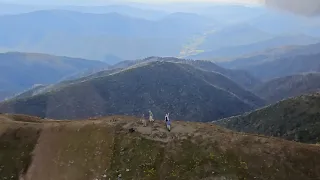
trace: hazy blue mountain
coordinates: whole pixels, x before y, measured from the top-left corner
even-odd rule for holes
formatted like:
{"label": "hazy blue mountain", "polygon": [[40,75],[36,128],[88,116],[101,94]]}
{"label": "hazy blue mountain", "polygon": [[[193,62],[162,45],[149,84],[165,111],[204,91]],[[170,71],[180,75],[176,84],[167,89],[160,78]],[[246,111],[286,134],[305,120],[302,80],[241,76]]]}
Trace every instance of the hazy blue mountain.
{"label": "hazy blue mountain", "polygon": [[253,27],[247,24],[238,24],[236,25],[229,26],[217,31],[209,33],[206,36],[203,43],[199,45],[198,49],[206,51],[215,50],[226,47],[235,46],[245,45],[269,39],[273,37],[274,36],[263,31]]}
{"label": "hazy blue mountain", "polygon": [[17,14],[30,12],[42,9],[44,7],[29,5],[22,5],[14,4],[4,3],[0,3],[0,15],[11,14]]}
{"label": "hazy blue mountain", "polygon": [[319,39],[301,34],[297,35],[295,35],[279,36],[266,40],[251,44],[245,45],[235,46],[222,48],[215,50],[204,52],[196,55],[190,56],[187,58],[196,59],[203,59],[224,58],[228,58],[237,57],[245,55],[253,54],[253,53],[273,48],[292,45],[304,45],[313,44],[319,42]]}
{"label": "hazy blue mountain", "polygon": [[169,15],[156,21],[135,18],[114,13],[104,14],[95,14],[56,10],[40,11],[23,14],[7,16],[0,16],[0,48],[31,52],[38,52],[69,56],[74,57],[81,57],[89,59],[95,59],[104,60],[106,55],[111,54],[124,59],[135,59],[153,55],[162,56],[160,55],[171,56],[178,55],[183,45],[192,34],[202,32],[209,27],[212,22],[208,19],[195,14],[185,13],[177,13]]}
{"label": "hazy blue mountain", "polygon": [[198,8],[198,10],[193,10],[196,12],[215,19],[225,24],[233,24],[245,22],[254,18],[256,18],[264,14],[267,10],[265,7],[261,6],[254,6],[234,5],[225,5],[220,4],[222,5],[209,5],[205,7]]}
{"label": "hazy blue mountain", "polygon": [[156,20],[164,17],[170,13],[163,11],[159,10],[155,10],[143,8],[136,7],[128,5],[122,4],[123,5],[118,5],[98,6],[67,6],[57,7],[60,9],[75,11],[87,13],[95,13],[99,14],[112,13],[117,13],[128,16],[145,19],[152,20]]}
{"label": "hazy blue mountain", "polygon": [[263,80],[269,80],[275,78],[302,73],[313,72],[320,72],[320,63],[319,59],[320,57],[320,53],[316,54],[304,55],[299,55],[292,57],[277,58],[273,60],[261,62],[262,63],[247,66],[240,68],[247,71],[254,75],[254,76],[259,78]]}
{"label": "hazy blue mountain", "polygon": [[300,74],[283,77],[270,80],[255,87],[252,91],[256,94],[265,99],[270,103],[274,103],[278,101],[292,97],[294,97],[305,94],[320,92],[320,73],[307,73],[303,74]]}
{"label": "hazy blue mountain", "polygon": [[101,60],[105,62],[106,62],[111,65],[116,64],[120,62],[124,61],[124,60],[116,56],[111,54],[107,54],[104,58],[104,59]]}
{"label": "hazy blue mountain", "polygon": [[81,72],[87,70],[91,69],[95,69],[108,66],[102,62],[82,59],[76,58],[60,57],[43,54],[27,53],[4,53],[0,55],[0,91],[6,94],[11,94],[20,92],[32,87],[37,84],[51,84],[57,82],[63,78],[72,74]]}
{"label": "hazy blue mountain", "polygon": [[300,55],[308,55],[319,54],[320,52],[320,43],[315,43],[317,44],[313,44],[302,46],[286,46],[278,48],[274,48],[259,52],[249,55],[237,58],[231,60],[226,62],[222,62],[218,63],[220,65],[226,68],[239,69],[245,69],[249,67],[257,66],[270,61],[279,60],[289,58],[293,58]]}
{"label": "hazy blue mountain", "polygon": [[80,12],[87,13],[101,14],[110,13],[117,13],[133,17],[153,20],[162,18],[168,14],[170,13],[164,11],[158,10],[154,10],[145,8],[141,8],[124,4],[114,4],[99,6],[91,6],[71,5],[67,6],[63,5],[29,5],[2,3],[0,3],[0,15],[17,14],[25,13],[42,10],[54,10],[52,9],[61,10],[67,10]]}

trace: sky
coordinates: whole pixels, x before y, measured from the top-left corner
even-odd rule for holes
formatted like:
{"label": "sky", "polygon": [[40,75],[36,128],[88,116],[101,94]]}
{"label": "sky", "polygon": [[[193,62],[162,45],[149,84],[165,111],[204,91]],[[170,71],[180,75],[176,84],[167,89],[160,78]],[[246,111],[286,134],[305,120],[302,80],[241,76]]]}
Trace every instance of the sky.
{"label": "sky", "polygon": [[283,10],[292,12],[298,14],[309,16],[320,16],[320,0],[22,0],[0,0],[0,2],[12,3],[25,4],[51,5],[98,5],[117,4],[120,2],[126,2],[149,3],[166,3],[189,2],[195,2],[193,3],[206,2],[206,3],[210,2],[214,3],[219,2],[231,3],[252,4],[263,4],[269,7],[275,8]]}
{"label": "sky", "polygon": [[123,1],[124,2],[129,2],[148,3],[163,3],[182,2],[198,2],[196,3],[203,2],[223,2],[230,3],[228,2],[237,3],[243,3],[250,4],[258,2],[262,0],[67,0],[69,1],[63,0],[22,0],[24,1],[18,0],[0,0],[0,2],[12,3],[21,4],[42,4],[59,5],[63,5],[67,4],[71,5],[75,4],[80,5],[89,4],[94,5],[94,4],[98,5],[112,3]]}

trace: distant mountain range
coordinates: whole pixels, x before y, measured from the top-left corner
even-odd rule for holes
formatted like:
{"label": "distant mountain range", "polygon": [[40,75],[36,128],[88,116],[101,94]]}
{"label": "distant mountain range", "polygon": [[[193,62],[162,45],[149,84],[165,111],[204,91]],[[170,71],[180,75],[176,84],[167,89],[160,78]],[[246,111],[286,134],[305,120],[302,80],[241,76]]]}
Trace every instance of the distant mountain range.
{"label": "distant mountain range", "polygon": [[318,60],[320,56],[320,50],[319,48],[320,44],[311,44],[313,45],[302,46],[298,46],[279,48],[273,49],[266,51],[261,52],[251,56],[241,58],[226,62],[219,63],[222,67],[237,69],[245,70],[249,72],[256,77],[262,80],[269,80],[280,77],[302,73],[315,72],[320,72],[320,61]]}
{"label": "distant mountain range", "polygon": [[219,58],[237,58],[241,56],[247,55],[249,56],[255,53],[256,53],[270,49],[279,48],[281,48],[285,46],[302,45],[306,45],[318,43],[320,40],[316,38],[304,35],[291,35],[287,36],[279,36],[263,41],[258,42],[251,44],[242,45],[236,46],[231,46],[214,50],[209,51],[197,54],[197,55],[190,56],[187,58],[196,59],[206,59],[211,60]]}
{"label": "distant mountain range", "polygon": [[245,90],[231,80],[219,73],[206,71],[185,63],[177,63],[161,61],[138,64],[123,70],[89,79],[70,83],[55,89],[33,96],[20,99],[13,99],[0,104],[0,111],[3,112],[34,115],[44,117],[62,119],[78,119],[117,114],[142,116],[141,114],[146,113],[150,109],[153,111],[156,118],[161,118],[167,112],[171,112],[174,119],[182,119],[190,121],[209,121],[243,113],[264,105],[264,101],[250,92]]}
{"label": "distant mountain range", "polygon": [[220,48],[237,46],[250,44],[266,40],[273,37],[273,35],[253,27],[247,24],[243,23],[244,24],[230,25],[232,26],[223,27],[222,29],[208,33],[205,38],[203,42],[197,47],[201,50],[207,51],[220,49]]}
{"label": "distant mountain range", "polygon": [[109,66],[103,62],[74,58],[53,56],[44,54],[28,53],[4,53],[0,55],[0,92],[4,92],[1,98],[7,97],[14,94],[25,90],[37,84],[51,84],[56,83],[64,78],[73,74],[82,72],[87,70],[98,69]]}
{"label": "distant mountain range", "polygon": [[267,62],[282,59],[288,58],[292,58],[301,55],[311,55],[320,53],[320,43],[313,43],[315,44],[305,45],[287,46],[271,48],[267,49],[240,57],[230,59],[227,61],[217,63],[222,66],[227,68],[238,69],[243,69],[250,66],[255,66]]}
{"label": "distant mountain range", "polygon": [[74,11],[86,13],[104,14],[107,13],[117,13],[133,17],[153,20],[162,18],[168,14],[170,14],[167,12],[158,10],[154,10],[143,8],[136,7],[128,5],[122,4],[124,5],[117,4],[119,5],[115,5],[95,6],[70,6],[72,5],[67,6],[59,5],[61,6],[47,5],[23,5],[3,3],[0,3],[0,15],[9,15],[25,13],[42,10],[51,10],[55,9],[64,10]]}
{"label": "distant mountain range", "polygon": [[[272,48],[284,45],[302,45],[316,42],[318,36],[314,33],[320,23],[316,20],[309,20],[305,23],[297,17],[290,17],[291,21],[283,21],[281,25],[276,24],[282,15],[284,19],[288,18],[286,14],[281,14],[259,7],[249,7],[238,5],[234,6],[230,5],[222,6],[223,5],[182,8],[181,11],[159,10],[141,5],[123,5],[91,6],[17,6],[16,11],[14,5],[5,5],[3,13],[7,15],[0,16],[0,50],[4,52],[8,51],[35,52],[75,57],[80,57],[85,59],[106,60],[111,56],[126,60],[140,59],[150,56],[165,56],[186,57],[190,56],[195,59],[210,59],[218,57],[233,57],[262,50],[266,48]],[[302,27],[290,32],[264,30],[265,23],[272,28],[275,24],[281,27],[301,22]],[[286,38],[287,34],[298,34],[298,36]],[[112,57],[108,63],[112,64],[117,62]],[[258,20],[268,18],[268,22]],[[270,19],[274,20],[274,24],[270,23]]]}
{"label": "distant mountain range", "polygon": [[153,55],[162,56],[174,56],[178,55],[184,44],[193,34],[200,33],[215,24],[209,19],[195,14],[187,13],[174,13],[154,21],[132,17],[117,13],[99,14],[82,13],[73,11],[57,10],[43,10],[23,14],[0,16],[0,48],[17,51],[30,52],[37,52],[90,59],[105,60],[106,56],[111,55],[116,56],[122,59],[133,59],[142,58]]}
{"label": "distant mountain range", "polygon": [[300,95],[305,94],[320,92],[320,73],[309,73],[307,74],[301,74],[283,77],[274,79],[259,85],[253,89],[253,92],[259,96],[265,99],[270,103],[274,103],[278,101],[286,99],[291,97],[295,97]]}
{"label": "distant mountain range", "polygon": [[305,95],[290,99],[282,101],[274,105],[269,106],[259,110],[239,116],[229,118],[217,121],[216,124],[235,130],[243,132],[263,134],[269,136],[281,137],[286,139],[291,140],[308,143],[318,143],[320,140],[320,93],[316,94],[310,95]]}

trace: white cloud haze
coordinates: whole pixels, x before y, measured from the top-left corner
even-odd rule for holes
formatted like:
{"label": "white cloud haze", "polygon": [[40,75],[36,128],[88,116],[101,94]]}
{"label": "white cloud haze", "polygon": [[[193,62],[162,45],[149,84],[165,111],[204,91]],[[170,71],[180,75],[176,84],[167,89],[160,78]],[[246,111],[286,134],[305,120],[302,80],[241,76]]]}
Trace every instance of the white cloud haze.
{"label": "white cloud haze", "polygon": [[307,16],[320,15],[320,0],[265,0],[266,5],[268,6],[277,8],[289,11],[300,14],[307,15]]}

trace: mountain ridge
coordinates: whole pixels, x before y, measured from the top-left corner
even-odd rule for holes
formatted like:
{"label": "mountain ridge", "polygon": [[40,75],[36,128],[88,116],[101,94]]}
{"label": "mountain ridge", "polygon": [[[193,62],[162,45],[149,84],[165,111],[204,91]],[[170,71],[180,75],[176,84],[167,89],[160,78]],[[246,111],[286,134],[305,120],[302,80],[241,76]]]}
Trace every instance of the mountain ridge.
{"label": "mountain ridge", "polygon": [[[217,118],[248,111],[264,105],[264,101],[259,98],[250,92],[245,90],[229,79],[217,73],[204,71],[193,67],[189,65],[169,62],[152,62],[125,69],[115,73],[95,78],[74,83],[56,90],[24,99],[19,99],[5,102],[0,105],[0,112],[20,113],[60,119],[70,119],[89,118],[93,116],[100,116],[119,114],[140,116],[147,113],[148,109],[153,109],[155,117],[159,117],[167,111],[172,112],[177,118],[181,118],[192,121],[209,121]],[[27,106],[27,104],[33,104],[33,106]]]}
{"label": "mountain ridge", "polygon": [[32,87],[33,85],[38,84],[50,84],[55,83],[59,81],[64,77],[90,69],[98,69],[104,67],[108,68],[108,64],[98,61],[87,60],[78,58],[74,58],[55,56],[45,54],[33,53],[28,53],[10,52],[8,53],[0,53],[0,90],[8,92],[12,95],[20,92]]}
{"label": "mountain ridge", "polygon": [[305,74],[300,74],[273,79],[262,84],[257,86],[258,87],[253,88],[253,92],[269,102],[272,103],[289,98],[298,96],[303,94],[307,94],[319,92],[320,90],[320,73],[303,73]]}

